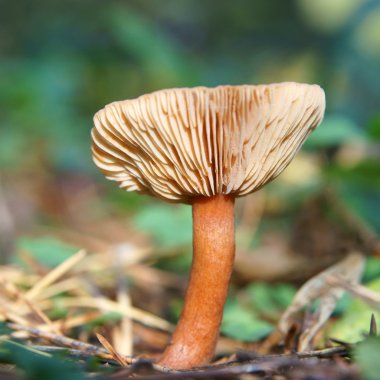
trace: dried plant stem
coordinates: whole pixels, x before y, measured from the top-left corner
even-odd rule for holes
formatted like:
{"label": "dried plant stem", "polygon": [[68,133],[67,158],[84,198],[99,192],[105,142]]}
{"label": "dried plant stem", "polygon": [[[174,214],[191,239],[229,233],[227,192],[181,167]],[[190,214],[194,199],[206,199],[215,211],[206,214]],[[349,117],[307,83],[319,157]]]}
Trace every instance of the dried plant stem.
{"label": "dried plant stem", "polygon": [[223,309],[227,295],[233,264],[235,251],[234,230],[234,198],[230,196],[220,196],[209,198],[199,198],[193,202],[193,260],[189,284],[186,295],[184,307],[180,320],[173,335],[171,343],[165,351],[159,364],[171,368],[184,369],[207,364],[213,357],[219,333],[219,329],[223,313]]}
{"label": "dried plant stem", "polygon": [[26,294],[26,297],[31,300],[37,297],[42,290],[50,285],[54,282],[61,277],[71,269],[80,261],[86,256],[86,252],[83,250],[81,250],[69,258],[51,271],[31,288]]}
{"label": "dried plant stem", "polygon": [[72,348],[83,352],[92,355],[106,356],[111,356],[108,351],[102,348],[86,343],[60,335],[41,330],[33,327],[20,325],[15,323],[8,323],[8,327],[16,331],[23,331],[29,333],[30,335],[38,337],[49,341],[59,346]]}

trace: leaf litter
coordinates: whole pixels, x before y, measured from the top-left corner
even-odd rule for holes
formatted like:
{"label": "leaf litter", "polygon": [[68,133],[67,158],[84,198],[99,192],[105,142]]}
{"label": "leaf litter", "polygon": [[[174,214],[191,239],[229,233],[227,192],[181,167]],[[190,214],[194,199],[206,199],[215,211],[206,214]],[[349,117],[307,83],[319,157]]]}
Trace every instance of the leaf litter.
{"label": "leaf litter", "polygon": [[[47,354],[57,353],[62,348],[69,357],[87,360],[91,357],[96,357],[100,362],[107,363],[115,368],[124,367],[111,376],[116,379],[126,375],[137,375],[143,378],[200,378],[248,375],[256,376],[287,372],[301,364],[306,368],[316,364],[309,360],[337,357],[350,357],[350,348],[341,344],[337,346],[314,351],[310,347],[317,331],[321,329],[330,316],[339,298],[346,289],[375,306],[380,296],[358,284],[363,268],[364,259],[362,255],[354,253],[306,282],[300,289],[278,323],[278,329],[283,336],[288,333],[298,313],[316,299],[321,301],[314,312],[312,328],[304,329],[300,335],[298,351],[288,354],[261,356],[251,351],[238,351],[223,363],[183,373],[162,368],[138,355],[133,356],[133,323],[137,323],[148,331],[170,333],[173,327],[170,323],[148,312],[132,306],[128,286],[119,272],[121,267],[120,256],[111,264],[104,263],[103,271],[111,270],[115,274],[117,291],[114,300],[105,296],[103,292],[89,276],[93,268],[97,271],[99,255],[88,255],[82,249],[52,270],[38,274],[23,273],[21,269],[13,271],[12,276],[1,276],[1,286],[0,294],[1,304],[0,315],[2,320],[11,331],[1,336],[1,342],[17,341],[25,342],[28,349]],[[68,337],[77,328],[92,322],[104,314],[104,312],[119,312],[119,321],[106,336],[94,329],[94,334],[98,341],[88,336],[87,341]],[[48,316],[54,308],[54,297],[67,310],[65,318],[53,319]],[[371,320],[370,336],[376,335],[376,321]],[[324,362],[323,371],[334,371]],[[340,375],[348,370],[339,367]]]}
{"label": "leaf litter", "polygon": [[328,320],[335,308],[337,303],[344,293],[344,289],[339,286],[332,286],[328,279],[335,276],[340,276],[350,283],[357,284],[360,280],[364,267],[364,259],[363,255],[356,253],[350,253],[346,258],[307,281],[299,290],[295,296],[292,302],[283,314],[278,324],[278,330],[284,335],[288,332],[295,321],[295,317],[299,311],[306,307],[311,305],[315,300],[319,300],[319,304],[315,308],[308,316],[308,320],[299,338],[298,347],[298,352],[303,352],[309,350],[312,345],[312,341],[316,336],[318,332]]}
{"label": "leaf litter", "polygon": [[[154,249],[148,244],[138,244],[132,241],[115,245],[107,243],[97,237],[93,245],[100,248],[95,252],[85,244],[83,249],[70,256],[54,267],[48,266],[24,249],[21,257],[28,265],[0,267],[0,320],[5,331],[1,332],[1,347],[16,352],[9,341],[36,352],[45,353],[50,361],[56,357],[80,364],[84,377],[96,375],[105,378],[123,378],[130,376],[144,378],[208,378],[212,377],[251,378],[278,376],[285,378],[303,379],[307,373],[337,379],[343,378],[354,379],[359,378],[357,367],[351,364],[357,345],[326,338],[323,344],[323,334],[339,299],[347,292],[369,304],[375,310],[379,309],[379,294],[359,284],[364,264],[364,255],[355,252],[308,280],[299,290],[284,313],[282,304],[260,304],[254,314],[250,314],[249,302],[238,296],[235,310],[242,310],[246,313],[245,320],[260,321],[267,326],[279,320],[276,331],[264,340],[250,342],[244,339],[244,332],[231,328],[231,337],[220,337],[217,354],[218,361],[207,367],[184,372],[172,371],[154,364],[154,359],[158,357],[169,340],[174,325],[163,317],[162,304],[168,292],[183,292],[185,283],[182,277],[151,265],[155,262],[177,254],[171,247],[165,252]],[[266,294],[265,285],[256,285],[249,291],[243,286],[240,294]],[[376,338],[377,323],[374,316],[368,323],[368,336]],[[244,225],[241,236],[249,233],[249,225]],[[87,368],[93,359],[98,363],[96,368]],[[92,243],[89,234],[84,241],[81,234],[78,240]],[[282,290],[281,285],[267,285],[275,289]],[[257,224],[255,217],[243,218]],[[11,361],[17,364],[17,353]],[[315,300],[319,301],[311,309],[310,306]],[[247,240],[245,249],[251,249]],[[256,336],[266,336],[262,331]]]}

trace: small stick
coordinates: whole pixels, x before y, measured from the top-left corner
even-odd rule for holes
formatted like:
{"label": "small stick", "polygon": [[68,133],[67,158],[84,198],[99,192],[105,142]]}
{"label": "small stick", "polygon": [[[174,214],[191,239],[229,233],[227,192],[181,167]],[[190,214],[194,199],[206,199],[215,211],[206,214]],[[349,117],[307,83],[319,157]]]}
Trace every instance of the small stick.
{"label": "small stick", "polygon": [[76,293],[83,293],[84,283],[80,278],[74,277],[68,277],[47,287],[41,290],[38,296],[39,301],[53,298],[55,295],[66,292]]}
{"label": "small stick", "polygon": [[356,297],[360,299],[367,304],[378,311],[380,311],[380,294],[366,287],[359,284],[354,284],[348,281],[340,276],[326,276],[326,280],[331,286],[340,287],[346,290]]}
{"label": "small stick", "polygon": [[59,278],[61,277],[73,267],[81,260],[86,256],[86,251],[80,250],[74,255],[69,258],[49,272],[48,274],[41,279],[26,293],[26,297],[30,300],[34,298],[39,294],[41,290],[47,287],[53,283]]}
{"label": "small stick", "polygon": [[[189,370],[171,370],[167,368],[160,368],[156,365],[153,365],[153,369],[161,373],[144,376],[139,376],[139,379],[150,380],[183,379],[195,379],[228,378],[246,374],[252,375],[265,373],[265,378],[268,378],[282,367],[293,367],[302,363],[300,359],[306,359],[316,357],[323,358],[345,353],[346,347],[334,347],[323,350],[297,354],[288,355],[273,355],[262,357],[257,357],[251,360],[246,361],[243,363],[238,363],[235,361],[225,363],[222,365],[213,365],[205,367],[200,367]],[[137,371],[139,362],[132,363],[136,365],[135,371],[133,371],[133,367],[129,367],[128,370],[123,370],[110,376],[113,380],[120,379],[125,379],[127,374],[128,375]],[[315,368],[315,363],[310,364]]]}
{"label": "small stick", "polygon": [[[92,356],[96,356],[102,359],[111,360],[115,361],[115,357],[105,349],[91,344],[82,342],[74,339],[44,331],[34,327],[25,326],[13,323],[8,323],[7,326],[12,329],[18,331],[22,331],[39,338],[47,340],[54,344],[56,344],[61,347],[51,347],[47,346],[46,350],[43,346],[31,346],[40,351],[52,352],[54,350],[58,350],[62,347],[67,348],[75,356],[79,356],[79,352],[85,355]],[[142,360],[139,358],[133,358],[129,356],[118,354],[119,359],[121,358],[124,363],[129,364],[133,364]],[[156,371],[167,373],[165,372],[173,372],[173,370],[164,367],[156,364],[151,364]]]}
{"label": "small stick", "polygon": [[[133,354],[133,334],[132,319],[128,316],[124,315],[121,320],[119,324],[113,329],[112,334],[113,342],[115,349],[125,355],[132,356]],[[115,251],[115,257],[114,268],[117,285],[117,291],[116,300],[121,308],[132,308],[132,302],[129,293],[128,285],[126,280],[121,270],[122,262],[121,258],[122,252],[120,249],[116,248]]]}
{"label": "small stick", "polygon": [[9,320],[16,323],[16,324],[23,325],[28,325],[29,323],[29,321],[23,317],[16,314],[17,313],[7,311],[2,307],[0,307],[0,321],[4,319],[5,320]]}
{"label": "small stick", "polygon": [[[90,298],[92,297],[75,297],[77,298],[68,297],[61,299],[61,303],[67,307],[71,307],[92,308],[109,311],[118,312],[123,315],[128,316],[134,320],[147,326],[165,331],[172,331],[173,329],[172,325],[164,319],[158,317],[153,314],[132,306],[122,305],[117,302],[108,299],[104,297]],[[45,301],[44,303],[42,308],[47,307]]]}
{"label": "small stick", "polygon": [[[39,345],[31,345],[30,347],[38,351],[54,354],[55,353],[64,353],[72,357],[84,360],[87,360],[93,357],[94,355],[84,352],[81,350],[65,347],[49,346]],[[119,363],[112,359],[111,360],[111,355],[107,355],[110,357],[106,359],[106,355],[95,355],[96,356],[101,360],[105,361],[110,364],[113,364],[119,366]]]}
{"label": "small stick", "polygon": [[65,336],[54,334],[50,332],[43,331],[35,327],[25,326],[13,323],[6,324],[12,329],[18,331],[24,331],[29,333],[29,334],[49,341],[60,346],[67,347],[79,350],[86,353],[101,356],[105,356],[110,357],[109,353],[104,349],[97,346],[82,342]]}
{"label": "small stick", "polygon": [[3,289],[9,297],[14,298],[18,301],[20,301],[26,305],[30,310],[34,314],[44,323],[50,327],[57,334],[61,334],[58,327],[56,327],[50,319],[38,306],[34,304],[18,289],[17,289],[15,285],[5,280],[0,280],[0,285],[2,285]]}
{"label": "small stick", "polygon": [[123,367],[125,367],[132,362],[132,359],[127,360],[120,354],[119,354],[106,338],[100,334],[96,334],[97,338],[104,348],[108,351],[115,361],[116,361]]}

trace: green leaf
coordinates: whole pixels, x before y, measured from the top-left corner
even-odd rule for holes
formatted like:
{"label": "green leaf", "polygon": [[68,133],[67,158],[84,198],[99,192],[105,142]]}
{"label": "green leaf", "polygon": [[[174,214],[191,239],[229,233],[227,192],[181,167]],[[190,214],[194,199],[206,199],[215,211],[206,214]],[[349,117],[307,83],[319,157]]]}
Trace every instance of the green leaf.
{"label": "green leaf", "polygon": [[151,234],[158,244],[168,247],[190,244],[192,240],[192,228],[191,209],[189,206],[181,205],[171,205],[162,203],[143,209],[135,216],[134,220],[136,227]]}
{"label": "green leaf", "polygon": [[[353,343],[363,340],[366,334],[368,334],[371,316],[374,312],[373,308],[358,299],[354,299],[346,309],[343,316],[335,322],[328,332],[329,336],[348,342]],[[378,278],[366,285],[370,289],[377,292],[380,292],[380,278]],[[375,313],[376,320],[379,320],[379,315]]]}
{"label": "green leaf", "polygon": [[23,370],[24,374],[23,379],[28,380],[54,379],[55,380],[84,380],[85,376],[79,367],[72,362],[67,360],[59,359],[49,354],[37,351],[31,348],[12,341],[2,341],[0,347],[0,360],[3,362],[15,364],[17,368]]}
{"label": "green leaf", "polygon": [[[125,191],[115,186],[115,184],[107,180],[107,192],[104,198],[105,201],[120,212],[125,214],[125,211],[133,212],[137,212],[143,208],[150,208],[152,203],[152,202],[149,196],[144,196],[136,192],[131,192]],[[104,177],[99,173],[99,177],[103,182]]]}
{"label": "green leaf", "polygon": [[7,325],[5,322],[0,322],[0,336],[3,335],[7,335],[11,333],[12,331]]}
{"label": "green leaf", "polygon": [[247,292],[250,298],[252,307],[260,314],[269,315],[275,317],[290,304],[297,290],[292,286],[288,284],[281,284],[271,285],[259,282],[256,283],[252,284],[247,287]]}
{"label": "green leaf", "polygon": [[355,176],[353,175],[348,178],[343,176],[337,180],[341,182],[337,186],[340,197],[345,206],[371,227],[380,232],[380,219],[378,216],[378,211],[380,187],[380,170],[375,171],[371,174],[367,174],[371,177],[366,177],[365,172],[361,173],[361,175]]}
{"label": "green leaf", "polygon": [[347,308],[351,305],[352,301],[352,297],[350,294],[346,293],[337,301],[333,314],[334,316],[341,315],[346,312]]}
{"label": "green leaf", "polygon": [[170,84],[183,85],[188,85],[194,82],[197,77],[194,65],[190,65],[189,61],[186,57],[186,50],[169,34],[165,33],[163,29],[151,19],[144,16],[144,14],[137,12],[123,4],[122,8],[117,6],[107,13],[109,18],[110,31],[115,39],[124,50],[140,63],[144,70],[150,84],[159,87]]}
{"label": "green leaf", "polygon": [[380,337],[370,337],[363,342],[357,345],[354,354],[359,367],[361,371],[362,378],[365,380],[379,380],[380,368],[379,354],[380,352]]}
{"label": "green leaf", "polygon": [[376,257],[367,257],[366,259],[366,263],[363,275],[363,282],[366,282],[374,280],[377,278],[380,278],[380,259]]}
{"label": "green leaf", "polygon": [[362,186],[371,186],[379,188],[380,186],[380,164],[378,160],[374,159],[368,159],[363,161],[362,161],[353,167],[348,168],[336,165],[332,166],[327,169],[327,173],[335,177],[339,180],[346,183],[346,185],[351,184],[359,184]]}
{"label": "green leaf", "polygon": [[188,275],[191,267],[192,261],[192,252],[186,250],[186,252],[182,252],[181,254],[173,256],[169,256],[160,258],[158,262],[154,265],[158,268],[164,270],[173,272],[179,274]]}
{"label": "green leaf", "polygon": [[305,146],[309,147],[318,148],[325,148],[333,146],[363,138],[361,131],[357,127],[350,119],[344,116],[340,115],[330,115],[325,117],[322,123],[310,136],[306,141]]}
{"label": "green leaf", "polygon": [[234,300],[229,300],[226,304],[224,311],[223,319],[221,327],[221,332],[226,335],[235,339],[247,342],[251,342],[259,340],[265,337],[273,330],[273,326],[269,323],[260,319],[253,311]]}
{"label": "green leaf", "polygon": [[367,129],[369,138],[376,141],[380,140],[380,115],[378,115],[373,118],[370,121]]}
{"label": "green leaf", "polygon": [[[53,237],[45,236],[47,237],[40,237],[36,238],[28,237],[22,237],[17,240],[16,244],[16,248],[18,252],[26,251],[29,254],[40,263],[48,267],[54,267],[60,264],[80,249],[77,248],[62,242]],[[14,262],[20,265],[26,266],[27,264],[23,262],[22,257],[18,256],[14,256]]]}

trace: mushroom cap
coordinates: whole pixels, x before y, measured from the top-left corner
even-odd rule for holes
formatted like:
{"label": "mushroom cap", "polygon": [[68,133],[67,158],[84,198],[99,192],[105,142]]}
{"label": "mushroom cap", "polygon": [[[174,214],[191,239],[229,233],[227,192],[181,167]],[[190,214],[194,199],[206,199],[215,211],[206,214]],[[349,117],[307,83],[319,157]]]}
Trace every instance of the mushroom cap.
{"label": "mushroom cap", "polygon": [[193,197],[227,194],[242,196],[257,190],[280,174],[290,162],[306,138],[322,119],[325,107],[325,92],[317,85],[300,84],[291,82],[265,85],[248,85],[165,89],[141,96],[136,99],[113,102],[95,114],[92,132],[93,144],[92,148],[94,162],[108,179],[119,182],[120,187],[126,190],[147,193],[171,201],[190,203]]}

